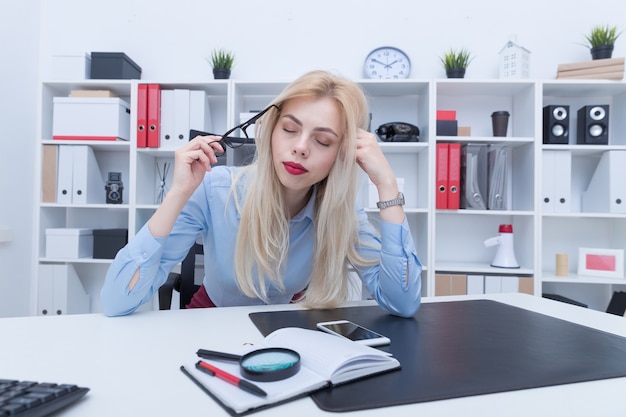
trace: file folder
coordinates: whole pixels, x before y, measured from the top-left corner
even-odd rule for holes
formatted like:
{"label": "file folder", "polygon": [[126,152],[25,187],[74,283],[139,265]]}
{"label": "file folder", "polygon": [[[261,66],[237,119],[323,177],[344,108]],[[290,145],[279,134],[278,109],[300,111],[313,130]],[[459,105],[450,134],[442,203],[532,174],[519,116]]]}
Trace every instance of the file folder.
{"label": "file folder", "polygon": [[52,298],[52,310],[54,315],[67,314],[83,314],[89,312],[89,297],[86,293],[82,284],[74,268],[71,264],[56,264],[54,268],[53,293]]}
{"label": "file folder", "polygon": [[478,294],[484,294],[484,277],[481,275],[467,275],[467,295]]}
{"label": "file folder", "polygon": [[41,264],[39,267],[39,278],[37,286],[37,314],[45,316],[50,315],[75,314],[88,313],[90,308],[89,296],[85,291],[83,286],[74,268],[71,264]]}
{"label": "file folder", "polygon": [[461,151],[461,185],[460,208],[469,209],[484,210],[487,208],[486,203],[486,199],[488,195],[488,163],[487,159],[488,145],[480,144],[467,144],[462,146]]}
{"label": "file folder", "polygon": [[148,127],[147,136],[147,146],[151,148],[157,148],[159,147],[161,116],[161,88],[159,84],[148,84],[147,112]]}
{"label": "file folder", "polygon": [[41,188],[41,202],[46,203],[52,203],[56,202],[56,197],[58,154],[58,145],[43,145],[42,152],[42,167]]}
{"label": "file folder", "polygon": [[174,123],[175,104],[174,101],[174,90],[161,90],[161,114],[160,137],[160,147],[166,149],[174,149],[174,144],[173,146],[175,132]]}
{"label": "file folder", "polygon": [[584,212],[626,213],[626,151],[616,150],[611,150],[603,153],[589,184],[587,189],[582,196],[582,208]]}
{"label": "file folder", "polygon": [[90,146],[84,145],[74,146],[73,158],[72,181],[72,186],[73,190],[72,199],[72,204],[106,203],[105,183],[102,176],[94,151]]}
{"label": "file folder", "polygon": [[47,315],[51,314],[53,302],[52,297],[53,293],[54,271],[55,264],[39,264],[39,270],[37,288],[37,315]]}
{"label": "file folder", "polygon": [[[201,131],[212,132],[213,130],[210,112],[210,106],[206,92],[201,90],[191,90],[189,96],[189,128]],[[191,140],[192,138],[188,136],[187,140]]]}
{"label": "file folder", "polygon": [[174,89],[174,136],[172,142],[168,145],[176,149],[181,145],[189,141],[189,131],[190,127],[189,123],[190,113],[190,90],[186,89]]}
{"label": "file folder", "polygon": [[497,147],[489,151],[489,195],[487,208],[491,210],[507,210],[508,199],[507,197],[508,191],[507,185],[508,183],[507,175],[508,163],[508,158],[507,151],[505,148]]}
{"label": "file folder", "polygon": [[73,188],[73,171],[74,165],[73,161],[74,157],[74,146],[70,145],[60,145],[58,149],[58,166],[57,189],[57,196],[56,201],[60,204],[72,204]]}
{"label": "file folder", "polygon": [[461,143],[450,143],[448,151],[448,181],[447,204],[447,209],[460,209],[460,187],[461,183],[460,179],[461,171]]}
{"label": "file folder", "polygon": [[148,92],[148,84],[138,84],[137,105],[137,148],[143,148],[147,147],[147,137],[148,123],[147,116],[148,112],[147,108]]}
{"label": "file folder", "polygon": [[571,164],[572,162],[571,151],[547,150],[542,153],[542,206],[544,212],[567,212],[571,211]]}
{"label": "file folder", "polygon": [[448,174],[449,150],[449,143],[437,143],[436,148],[436,209],[447,209]]}

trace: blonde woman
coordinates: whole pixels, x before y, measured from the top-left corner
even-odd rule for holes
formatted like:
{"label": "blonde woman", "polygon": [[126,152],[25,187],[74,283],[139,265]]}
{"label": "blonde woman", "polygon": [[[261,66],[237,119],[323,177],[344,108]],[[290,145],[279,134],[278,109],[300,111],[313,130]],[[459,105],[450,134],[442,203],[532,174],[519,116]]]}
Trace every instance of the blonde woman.
{"label": "blonde woman", "polygon": [[[187,308],[300,302],[310,308],[331,308],[346,300],[349,292],[348,265],[352,266],[382,309],[396,315],[410,317],[420,306],[421,270],[393,171],[381,150],[374,135],[366,131],[368,119],[367,101],[360,87],[353,82],[324,71],[312,71],[302,76],[285,88],[269,107],[256,116],[256,153],[254,163],[245,167],[212,166],[221,152],[234,143],[226,136],[198,136],[176,151],[173,183],[162,203],[147,223],[117,256],[108,271],[101,295],[106,315],[127,315],[154,296],[173,267],[182,260],[199,235],[203,237],[206,276]],[[362,169],[377,188],[381,205],[379,235],[369,223],[366,213],[356,205],[358,171]]]}

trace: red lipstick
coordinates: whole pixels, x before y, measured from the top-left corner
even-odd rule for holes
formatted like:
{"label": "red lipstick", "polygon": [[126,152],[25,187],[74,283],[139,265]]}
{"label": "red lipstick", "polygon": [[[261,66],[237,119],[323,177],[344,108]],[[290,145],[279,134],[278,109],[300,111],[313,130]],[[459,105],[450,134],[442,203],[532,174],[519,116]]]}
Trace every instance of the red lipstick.
{"label": "red lipstick", "polygon": [[308,172],[308,170],[301,165],[295,162],[284,162],[283,164],[287,172],[293,175],[300,175],[304,174]]}

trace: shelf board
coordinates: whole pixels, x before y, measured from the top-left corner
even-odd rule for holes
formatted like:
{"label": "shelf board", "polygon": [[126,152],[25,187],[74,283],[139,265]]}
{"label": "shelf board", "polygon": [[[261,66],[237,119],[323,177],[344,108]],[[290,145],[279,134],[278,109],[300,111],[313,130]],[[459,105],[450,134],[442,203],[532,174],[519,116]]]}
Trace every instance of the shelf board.
{"label": "shelf board", "polygon": [[605,152],[609,150],[619,150],[624,151],[626,150],[626,146],[622,145],[580,145],[576,144],[560,145],[552,144],[554,145],[543,145],[541,150],[548,150],[571,151],[574,156],[582,155],[583,156],[591,156],[595,155],[600,156]]}
{"label": "shelf board", "polygon": [[438,272],[474,274],[485,275],[499,275],[522,276],[530,276],[534,275],[533,270],[528,268],[519,268],[515,269],[491,267],[490,265],[484,263],[464,262],[437,262],[435,270]]}
{"label": "shelf board", "polygon": [[565,97],[576,97],[585,96],[590,97],[613,96],[624,94],[626,93],[626,84],[609,80],[557,80],[555,81],[544,81],[542,84],[543,94],[544,98],[552,96]]}
{"label": "shelf board", "polygon": [[393,154],[397,153],[404,154],[417,154],[428,149],[428,142],[379,142],[380,148],[387,154]]}
{"label": "shelf board", "polygon": [[502,145],[506,145],[510,147],[522,146],[528,144],[532,144],[536,141],[534,137],[504,137],[482,136],[436,136],[436,142],[450,142],[466,144],[465,143],[479,144]]}
{"label": "shelf board", "polygon": [[54,258],[40,257],[38,262],[55,263],[60,263],[83,264],[109,264],[113,262],[113,259],[97,259],[85,257],[86,258]]}
{"label": "shelf board", "polygon": [[589,284],[612,285],[626,285],[626,279],[622,278],[610,278],[602,277],[584,276],[580,276],[576,274],[571,273],[566,277],[561,276],[557,276],[552,272],[542,272],[541,282],[562,283]]}
{"label": "shelf board", "polygon": [[87,145],[98,151],[113,151],[128,152],[130,148],[130,141],[119,140],[115,141],[89,140],[59,140],[45,139],[40,142],[44,145]]}
{"label": "shelf board", "polygon": [[513,210],[483,210],[461,209],[457,210],[445,209],[437,209],[436,212],[437,215],[472,215],[509,216],[533,216],[535,211]]}
{"label": "shelf board", "polygon": [[562,212],[558,213],[554,212],[550,212],[548,213],[541,213],[542,217],[547,218],[593,218],[620,219],[626,219],[626,213],[610,213],[588,212]]}
{"label": "shelf board", "polygon": [[[413,214],[417,213],[418,214],[422,213],[423,214],[427,214],[429,209],[425,208],[413,208],[404,206],[404,212],[407,214]],[[365,213],[379,213],[380,211],[379,209],[375,208],[364,208]]]}
{"label": "shelf board", "polygon": [[44,207],[53,208],[58,208],[81,209],[103,209],[126,210],[129,208],[129,204],[70,204],[48,203],[41,203],[39,207],[46,208]]}

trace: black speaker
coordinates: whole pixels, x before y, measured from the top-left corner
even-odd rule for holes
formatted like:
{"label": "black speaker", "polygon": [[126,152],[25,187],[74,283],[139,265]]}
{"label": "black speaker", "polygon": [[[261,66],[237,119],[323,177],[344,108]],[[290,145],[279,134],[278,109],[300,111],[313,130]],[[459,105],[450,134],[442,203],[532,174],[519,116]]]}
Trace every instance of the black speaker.
{"label": "black speaker", "polygon": [[588,105],[578,109],[577,136],[577,144],[584,144],[607,145],[608,141],[609,113],[609,105]]}
{"label": "black speaker", "polygon": [[543,108],[543,144],[569,144],[569,125],[570,121],[568,105],[548,105]]}

